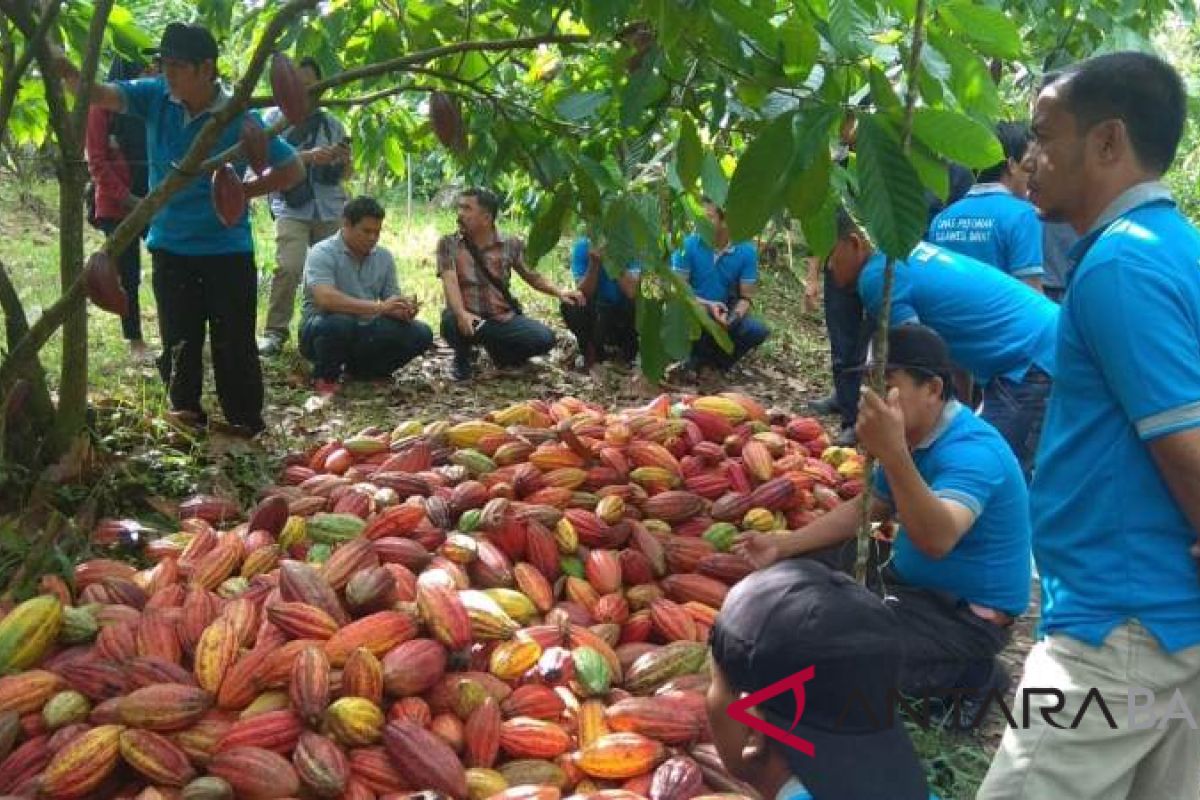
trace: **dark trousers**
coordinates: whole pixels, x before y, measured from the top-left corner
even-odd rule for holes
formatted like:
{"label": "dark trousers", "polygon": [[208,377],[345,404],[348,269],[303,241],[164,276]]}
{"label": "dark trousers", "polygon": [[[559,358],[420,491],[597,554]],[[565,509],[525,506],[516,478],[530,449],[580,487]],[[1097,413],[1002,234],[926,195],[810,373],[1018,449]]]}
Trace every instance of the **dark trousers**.
{"label": "dark trousers", "polygon": [[[904,693],[915,696],[947,689],[977,689],[982,687],[991,671],[995,657],[1008,643],[1011,630],[983,619],[971,611],[967,601],[936,589],[913,586],[903,582],[891,567],[878,567],[887,560],[887,543],[873,543],[867,571],[867,585],[882,596],[895,615],[901,638],[902,662],[897,688]],[[858,545],[852,540],[808,555],[834,568],[852,574]]]}
{"label": "dark trousers", "polygon": [[1052,382],[1050,376],[1040,368],[1032,367],[1020,382],[1000,377],[994,378],[984,389],[983,395],[984,401],[981,417],[998,430],[1009,444],[1020,463],[1027,481],[1032,479],[1033,470]]}
{"label": "dark trousers", "polygon": [[441,334],[448,344],[453,348],[457,359],[469,359],[473,347],[480,345],[485,348],[494,364],[499,367],[518,366],[534,356],[545,354],[553,348],[555,341],[554,332],[546,325],[523,315],[516,315],[507,321],[487,320],[473,337],[464,336],[458,329],[455,315],[448,309],[444,309],[441,322]]}
{"label": "dark trousers", "polygon": [[[121,284],[128,298],[128,313],[121,318],[123,337],[128,341],[139,341],[143,339],[140,316],[139,297],[139,289],[141,281],[141,271],[140,258],[141,240],[138,236],[117,256],[117,264]],[[111,235],[121,220],[99,219],[96,225],[107,235]]]}
{"label": "dark trousers", "polygon": [[202,412],[203,350],[206,333],[211,337],[212,364],[218,397],[227,422],[257,431],[262,428],[263,385],[255,338],[257,277],[253,253],[189,256],[158,250],[152,252],[153,282],[163,348],[158,366],[174,411]]}
{"label": "dark trousers", "polygon": [[590,299],[586,305],[578,306],[566,303],[560,304],[560,311],[564,322],[574,335],[587,366],[605,359],[610,350],[614,350],[623,361],[632,362],[637,353],[638,347],[634,305],[630,303],[615,305]]}
{"label": "dark trousers", "polygon": [[855,287],[837,287],[828,268],[824,272],[824,304],[826,324],[830,345],[831,359],[835,396],[841,416],[843,428],[853,426],[856,420],[862,374],[858,369],[865,361],[872,328],[866,320],[863,305]]}
{"label": "dark trousers", "polygon": [[693,346],[691,360],[696,367],[711,366],[723,371],[727,370],[754,348],[762,344],[769,336],[770,332],[768,327],[756,317],[743,316],[726,329],[733,344],[733,353],[727,353],[707,332],[703,333]]}
{"label": "dark trousers", "polygon": [[404,322],[387,317],[378,317],[368,320],[345,314],[315,314],[304,320],[299,341],[301,354],[314,363],[314,378],[337,381],[344,369],[357,378],[372,379],[385,378],[432,346],[433,335],[429,326],[417,320]]}

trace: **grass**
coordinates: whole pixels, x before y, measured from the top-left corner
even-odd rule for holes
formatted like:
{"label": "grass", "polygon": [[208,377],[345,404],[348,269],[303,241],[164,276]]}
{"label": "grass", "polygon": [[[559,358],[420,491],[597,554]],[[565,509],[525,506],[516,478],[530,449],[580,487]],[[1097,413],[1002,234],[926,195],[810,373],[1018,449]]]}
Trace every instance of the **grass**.
{"label": "grass", "polygon": [[[271,433],[261,448],[211,437],[196,439],[171,428],[160,418],[166,402],[156,370],[130,362],[117,318],[90,308],[89,312],[90,352],[96,469],[93,481],[63,486],[58,499],[75,531],[87,531],[98,516],[129,515],[171,530],[173,502],[196,492],[231,494],[248,506],[261,488],[273,483],[283,455],[325,438],[345,435],[371,425],[389,425],[406,418],[431,419],[474,414],[531,396],[575,395],[616,407],[640,402],[617,373],[597,380],[548,365],[534,378],[518,376],[459,386],[445,380],[448,357],[442,352],[404,369],[396,386],[355,385],[336,406],[311,406],[307,365],[295,350],[295,335],[281,358],[263,362]],[[772,326],[772,338],[733,376],[737,383],[765,403],[794,411],[828,389],[828,352],[821,315],[802,310],[803,287],[786,265],[764,268],[755,310]],[[56,186],[49,183],[19,188],[0,180],[0,259],[10,272],[31,319],[58,297]],[[410,218],[403,203],[385,202],[388,212],[382,242],[395,256],[402,290],[417,295],[424,305],[419,317],[437,330],[442,302],[441,284],[435,272],[434,253],[437,237],[454,229],[450,211],[418,205]],[[987,767],[991,750],[981,739],[912,728],[913,739],[937,794],[945,800],[972,798]],[[10,520],[0,518],[0,585],[23,562],[30,577],[48,571],[66,571],[89,552],[86,536],[57,536],[38,546]],[[274,257],[273,224],[261,202],[251,207],[260,276],[259,325],[264,318]],[[556,302],[517,281],[513,287],[531,315],[560,327]],[[143,252],[143,280],[140,296],[145,336],[154,351],[158,338],[148,256]],[[538,267],[559,285],[569,280],[566,238]],[[41,354],[53,387],[60,362],[60,340],[55,336]],[[86,230],[87,252],[102,244],[101,234]]]}

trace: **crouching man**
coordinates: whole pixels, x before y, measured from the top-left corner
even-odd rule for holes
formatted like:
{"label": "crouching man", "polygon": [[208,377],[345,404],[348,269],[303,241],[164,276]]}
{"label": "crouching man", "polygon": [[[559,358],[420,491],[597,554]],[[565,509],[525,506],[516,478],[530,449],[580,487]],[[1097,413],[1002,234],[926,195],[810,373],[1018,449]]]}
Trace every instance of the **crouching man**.
{"label": "crouching man", "polygon": [[347,375],[356,379],[383,379],[431,347],[433,336],[429,326],[414,319],[419,307],[417,300],[400,295],[394,259],[386,249],[378,246],[385,211],[374,198],[358,197],[345,204],[339,233],[311,247],[304,267],[304,299],[300,341],[301,353],[314,364],[314,389],[321,395],[335,394],[342,379]]}
{"label": "crouching man", "polygon": [[604,252],[602,247],[593,247],[587,237],[580,237],[572,249],[571,270],[578,290],[586,300],[583,304],[563,300],[560,309],[564,322],[575,336],[586,369],[608,359],[611,353],[627,364],[634,362],[638,349],[635,300],[640,276],[640,265],[632,262],[624,268],[617,280],[610,276],[603,265]]}
{"label": "crouching man", "polygon": [[[946,344],[930,328],[911,324],[890,331],[886,399],[864,388],[856,425],[859,442],[880,463],[872,482],[872,517],[878,521],[900,521],[888,567],[868,571],[871,582],[880,583],[902,630],[903,663],[898,688],[907,693],[945,701],[951,726],[973,728],[991,691],[1006,692],[1009,678],[995,656],[1006,646],[1014,618],[1024,612],[1030,597],[1030,523],[1028,491],[1018,462],[998,431],[954,399],[951,382],[952,364]],[[794,556],[809,555],[846,570],[854,563],[860,504],[845,503],[796,532],[743,534],[734,549],[760,568]]]}

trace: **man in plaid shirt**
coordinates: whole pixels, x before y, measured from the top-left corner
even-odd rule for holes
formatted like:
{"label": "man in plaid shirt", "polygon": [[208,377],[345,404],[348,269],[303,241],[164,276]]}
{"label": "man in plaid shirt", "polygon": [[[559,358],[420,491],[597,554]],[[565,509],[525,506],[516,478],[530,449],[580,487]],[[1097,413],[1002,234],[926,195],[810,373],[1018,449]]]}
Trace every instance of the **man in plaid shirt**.
{"label": "man in plaid shirt", "polygon": [[524,315],[509,287],[514,270],[530,286],[567,304],[582,305],[587,301],[578,290],[558,288],[524,264],[524,242],[516,237],[501,236],[495,225],[500,203],[498,197],[488,189],[472,188],[461,193],[458,200],[458,232],[441,237],[437,249],[437,268],[443,283],[447,304],[442,316],[441,334],[454,350],[453,376],[457,380],[468,380],[472,374],[472,353],[475,345],[482,345],[498,368],[518,366],[534,356],[546,353],[554,346],[555,335],[549,327]]}

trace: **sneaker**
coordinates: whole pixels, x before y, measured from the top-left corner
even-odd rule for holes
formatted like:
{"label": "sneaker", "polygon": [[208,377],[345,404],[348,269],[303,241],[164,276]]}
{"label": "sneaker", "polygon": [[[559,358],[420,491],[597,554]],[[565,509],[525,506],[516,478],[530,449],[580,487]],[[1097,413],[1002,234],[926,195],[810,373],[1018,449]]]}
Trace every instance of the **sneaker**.
{"label": "sneaker", "polygon": [[841,410],[837,400],[836,396],[831,394],[810,403],[807,408],[808,412],[814,415],[821,416],[825,416],[839,414]]}
{"label": "sneaker", "polygon": [[164,416],[165,420],[173,427],[182,431],[195,434],[205,431],[208,426],[208,418],[204,412],[192,410],[170,410]]}
{"label": "sneaker", "polygon": [[469,357],[461,357],[456,355],[453,360],[451,371],[453,379],[460,382],[469,381],[473,375],[473,366]]}
{"label": "sneaker", "polygon": [[269,332],[258,340],[258,352],[260,356],[267,357],[273,357],[280,354],[287,337],[274,332]]}
{"label": "sneaker", "polygon": [[316,394],[322,397],[331,397],[335,395],[339,392],[341,387],[339,381],[318,378],[314,380],[313,387]]}
{"label": "sneaker", "polygon": [[832,444],[839,447],[855,447],[857,444],[857,435],[853,426],[847,426],[842,428],[838,435],[834,439]]}

